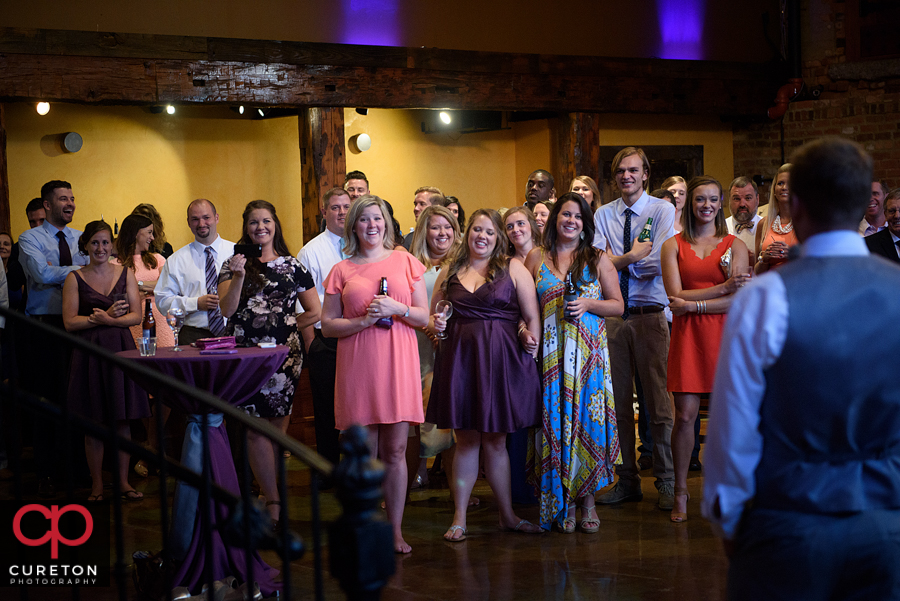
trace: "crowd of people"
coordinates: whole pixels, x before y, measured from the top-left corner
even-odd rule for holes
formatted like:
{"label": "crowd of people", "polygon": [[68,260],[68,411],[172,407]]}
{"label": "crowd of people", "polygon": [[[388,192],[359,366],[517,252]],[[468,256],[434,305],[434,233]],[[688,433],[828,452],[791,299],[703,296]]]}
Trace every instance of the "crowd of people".
{"label": "crowd of people", "polygon": [[[602,526],[595,506],[642,501],[641,470],[650,469],[659,493],[657,503],[676,524],[688,520],[687,471],[699,468],[699,405],[716,387],[720,349],[734,344],[726,316],[735,311],[739,291],[769,271],[780,273],[799,259],[798,243],[810,235],[795,224],[819,221],[792,191],[795,166],[788,162],[773,175],[768,204],[760,208],[758,182],[742,175],[725,187],[711,176],[668,177],[659,190],[649,191],[650,161],[641,148],[626,147],[612,159],[611,174],[620,196],[605,203],[597,183],[589,176],[577,176],[557,199],[553,175],[538,169],[527,177],[524,205],[501,211],[479,208],[467,217],[459,200],[429,185],[417,189],[412,200],[416,227],[404,237],[388,203],[370,192],[367,176],[357,170],[321,197],[322,231],[294,256],[287,246],[275,205],[258,199],[245,207],[239,244],[259,247],[258,256],[243,256],[216,232],[220,217],[212,200],[196,199],[187,206],[187,223],[195,240],[179,250],[166,249],[162,220],[153,206],[142,203],[124,220],[117,238],[103,220],[89,222],[83,232],[70,228],[76,207],[71,183],[49,181],[26,210],[32,227],[14,244],[9,233],[0,233],[3,268],[1,301],[113,351],[134,348],[145,303],[149,299],[159,324],[172,307],[184,311],[183,345],[208,336],[234,335],[239,345],[271,341],[290,347],[288,358],[268,384],[242,407],[249,415],[286,427],[302,365],[310,370],[318,452],[337,463],[340,431],[356,423],[368,427],[370,447],[385,465],[385,508],[398,554],[411,552],[401,529],[408,490],[423,478],[425,461],[441,453],[456,509],[444,539],[457,543],[467,538],[466,513],[481,469],[493,492],[502,529],[524,533],[548,531],[596,533]],[[55,390],[36,374],[22,374],[19,379],[69,409],[129,436],[129,420],[150,417],[147,395],[116,370],[95,365],[87,356],[58,351],[42,358],[70,374],[65,386]],[[841,214],[862,220],[856,229],[871,252],[900,263],[900,192],[872,180],[868,205]],[[249,460],[273,520],[279,516],[274,449],[266,438],[250,436]],[[90,501],[102,500],[103,445],[88,436],[83,444],[91,477]],[[537,492],[540,520],[536,525],[522,518],[513,509],[513,487],[526,480]],[[35,432],[35,457],[43,491],[52,488],[51,441]],[[527,429],[528,454],[508,449],[508,437]],[[41,350],[32,342],[13,340],[25,357]],[[127,483],[129,461],[124,454],[119,461],[121,481]],[[638,402],[641,458],[635,434],[635,396]],[[126,483],[123,498],[137,500],[142,495]],[[150,427],[148,444],[158,445],[158,433]],[[133,471],[146,477],[148,467],[138,463]],[[161,347],[174,342],[160,334]]]}

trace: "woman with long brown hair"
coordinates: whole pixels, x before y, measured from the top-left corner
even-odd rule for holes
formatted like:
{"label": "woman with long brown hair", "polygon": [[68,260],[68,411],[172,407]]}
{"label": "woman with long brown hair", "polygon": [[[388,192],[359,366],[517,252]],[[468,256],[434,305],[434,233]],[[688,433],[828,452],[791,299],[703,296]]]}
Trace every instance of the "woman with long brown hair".
{"label": "woman with long brown hair", "polygon": [[534,215],[526,206],[511,208],[503,214],[506,234],[509,241],[508,255],[524,262],[528,254],[532,249],[541,245],[541,232],[538,228]]}
{"label": "woman with long brown hair", "polygon": [[[300,330],[319,321],[320,305],[313,278],[288,249],[275,208],[270,202],[256,199],[248,204],[243,213],[242,236],[238,244],[252,244],[261,246],[261,257],[252,258],[237,254],[227,260],[220,271],[218,289],[222,315],[228,318],[227,330],[239,344],[256,344],[260,342],[274,342],[288,346],[290,350],[284,363],[261,390],[241,406],[251,416],[268,420],[275,428],[283,429],[291,413],[293,397],[302,366],[302,347]],[[269,439],[248,429],[249,461],[265,498],[270,517],[277,522],[280,502],[275,473],[275,448]],[[297,302],[303,307],[303,314],[297,314]]]}

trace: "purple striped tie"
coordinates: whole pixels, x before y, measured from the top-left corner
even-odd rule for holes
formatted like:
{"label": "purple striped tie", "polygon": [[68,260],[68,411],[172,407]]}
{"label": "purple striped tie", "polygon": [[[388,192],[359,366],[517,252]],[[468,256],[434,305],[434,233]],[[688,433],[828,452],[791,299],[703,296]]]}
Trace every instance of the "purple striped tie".
{"label": "purple striped tie", "polygon": [[[206,259],[206,263],[205,270],[207,294],[217,294],[217,284],[218,276],[214,258],[210,247],[205,247]],[[225,334],[225,327],[224,320],[218,305],[208,311],[208,327],[212,334],[217,337]]]}

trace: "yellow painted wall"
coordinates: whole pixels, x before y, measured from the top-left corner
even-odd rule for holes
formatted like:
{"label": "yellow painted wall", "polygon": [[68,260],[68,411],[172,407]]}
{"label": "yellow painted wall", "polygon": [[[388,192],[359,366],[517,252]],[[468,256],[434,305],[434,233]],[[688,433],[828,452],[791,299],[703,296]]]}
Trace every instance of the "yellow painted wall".
{"label": "yellow painted wall", "polygon": [[[71,182],[76,199],[75,227],[81,229],[84,224],[103,215],[108,222],[121,221],[138,203],[152,202],[163,216],[169,241],[176,249],[193,239],[186,224],[186,206],[193,198],[204,197],[214,201],[220,214],[219,234],[232,241],[240,237],[242,208],[251,200],[263,198],[276,205],[290,249],[296,253],[302,245],[300,191],[300,158],[296,117],[252,122],[220,107],[181,107],[176,115],[152,114],[136,107],[89,107],[54,103],[48,116],[37,116],[33,104],[7,104],[8,149],[12,231],[16,237],[28,227],[23,210],[30,199],[39,196],[41,184],[54,178]],[[68,131],[79,132],[85,141],[82,151],[71,154],[57,154],[44,137]]]}
{"label": "yellow painted wall", "polygon": [[515,158],[516,162],[515,185],[516,194],[515,201],[511,206],[522,206],[525,202],[525,188],[528,176],[537,169],[544,169],[553,172],[553,166],[551,152],[551,132],[548,119],[519,122],[514,124],[514,129],[516,136]]}
{"label": "yellow painted wall", "polygon": [[631,145],[635,146],[666,145],[704,145],[704,173],[717,178],[726,187],[734,177],[733,166],[733,136],[731,126],[721,121],[718,117],[690,116],[634,115],[605,114],[601,116],[600,127],[600,146]]}
{"label": "yellow painted wall", "polygon": [[[386,110],[370,109],[367,116],[361,116],[352,109],[345,109],[345,134],[347,142],[347,170],[362,170],[369,180],[371,192],[389,201],[404,232],[413,226],[413,199],[416,188],[428,185],[438,187],[444,194],[458,197],[468,216],[479,207],[496,208],[513,206],[521,195],[513,183],[516,177],[516,137],[512,130],[467,134],[423,134],[420,126],[426,111]],[[349,147],[350,137],[365,132],[373,139],[371,149],[362,153],[353,153]]]}

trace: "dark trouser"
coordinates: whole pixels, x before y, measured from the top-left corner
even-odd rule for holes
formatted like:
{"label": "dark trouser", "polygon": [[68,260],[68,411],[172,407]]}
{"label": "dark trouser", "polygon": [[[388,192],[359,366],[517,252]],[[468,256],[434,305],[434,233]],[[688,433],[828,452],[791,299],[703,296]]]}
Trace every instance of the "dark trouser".
{"label": "dark trouser", "polygon": [[873,510],[860,513],[840,515],[821,515],[755,508],[747,510],[736,537],[734,554],[731,559],[728,576],[728,598],[733,601],[782,600],[900,600],[900,510]]}
{"label": "dark trouser", "polygon": [[307,355],[306,365],[309,371],[313,405],[317,452],[334,464],[338,463],[340,456],[338,441],[339,433],[335,426],[334,397],[336,373],[336,358],[337,338],[325,338],[319,329],[315,329],[315,337],[311,343]]}
{"label": "dark trouser", "polygon": [[205,328],[200,328],[184,325],[179,332],[179,346],[182,345],[188,346],[200,339],[213,337],[211,331]]}
{"label": "dark trouser", "polygon": [[632,314],[626,321],[619,317],[606,317],[606,323],[616,410],[617,425],[623,461],[616,471],[623,483],[629,486],[639,486],[640,476],[636,460],[633,400],[633,377],[636,370],[640,378],[650,417],[650,426],[654,442],[653,473],[658,483],[674,480],[673,462],[671,448],[671,432],[673,425],[673,409],[666,390],[667,361],[669,342],[669,334],[663,312],[643,314]]}

